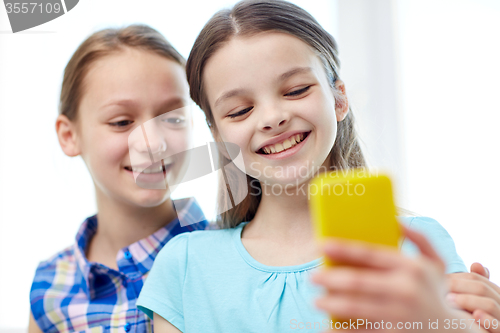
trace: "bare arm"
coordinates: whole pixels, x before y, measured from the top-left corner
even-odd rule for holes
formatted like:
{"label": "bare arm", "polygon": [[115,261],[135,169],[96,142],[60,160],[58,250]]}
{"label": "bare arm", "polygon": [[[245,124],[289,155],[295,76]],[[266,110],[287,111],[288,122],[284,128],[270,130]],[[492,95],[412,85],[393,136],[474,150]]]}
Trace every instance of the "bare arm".
{"label": "bare arm", "polygon": [[[154,332],[163,333],[181,333],[181,331],[176,328],[176,327],[159,315],[155,313],[154,314]],[[32,333],[31,331],[28,333]]]}
{"label": "bare arm", "polygon": [[34,318],[32,313],[30,311],[30,316],[28,329],[28,333],[43,333],[40,329]]}

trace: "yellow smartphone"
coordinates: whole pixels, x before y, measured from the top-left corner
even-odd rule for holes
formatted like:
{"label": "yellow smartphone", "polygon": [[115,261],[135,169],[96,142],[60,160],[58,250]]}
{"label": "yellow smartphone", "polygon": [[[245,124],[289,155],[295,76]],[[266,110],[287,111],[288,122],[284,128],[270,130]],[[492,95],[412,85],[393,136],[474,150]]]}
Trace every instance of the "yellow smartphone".
{"label": "yellow smartphone", "polygon": [[402,232],[396,218],[396,209],[394,203],[391,181],[388,176],[368,173],[366,169],[353,169],[348,171],[340,171],[321,175],[312,180],[309,186],[310,200],[310,208],[317,239],[322,240],[326,237],[333,237],[361,241],[389,246],[397,249],[401,238]]}
{"label": "yellow smartphone", "polygon": [[[365,169],[353,169],[348,171],[339,171],[320,175],[311,181],[309,188],[310,199],[309,204],[316,236],[320,242],[329,237],[346,239],[384,245],[398,249],[402,238],[402,231],[396,217],[396,213],[391,182],[389,176],[371,174]],[[336,325],[350,320],[345,318],[331,318]],[[330,266],[336,265],[325,257],[325,265]]]}

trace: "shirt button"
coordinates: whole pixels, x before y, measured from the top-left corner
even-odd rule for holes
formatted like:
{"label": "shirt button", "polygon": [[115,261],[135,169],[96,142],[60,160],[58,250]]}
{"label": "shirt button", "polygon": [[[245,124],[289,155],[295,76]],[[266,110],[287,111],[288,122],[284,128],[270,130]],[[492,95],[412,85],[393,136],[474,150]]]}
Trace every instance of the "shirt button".
{"label": "shirt button", "polygon": [[125,259],[130,260],[132,259],[132,256],[130,252],[129,251],[125,251],[124,254]]}
{"label": "shirt button", "polygon": [[129,332],[131,328],[131,324],[130,323],[126,323],[124,327],[124,330],[127,332]]}

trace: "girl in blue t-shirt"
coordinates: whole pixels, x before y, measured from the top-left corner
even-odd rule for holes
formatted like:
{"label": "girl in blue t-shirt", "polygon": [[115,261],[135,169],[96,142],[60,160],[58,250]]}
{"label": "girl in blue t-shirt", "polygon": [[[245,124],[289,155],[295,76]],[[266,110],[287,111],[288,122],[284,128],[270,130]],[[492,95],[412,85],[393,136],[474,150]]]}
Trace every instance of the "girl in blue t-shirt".
{"label": "girl in blue t-shirt", "polygon": [[[422,252],[417,258],[348,243],[330,243],[323,249],[318,248],[313,236],[307,198],[307,184],[319,169],[342,170],[366,165],[354,129],[354,119],[349,107],[344,84],[338,76],[339,64],[335,40],[307,12],[292,4],[282,1],[242,1],[229,10],[222,10],[214,15],[199,34],[186,65],[191,97],[204,111],[215,141],[237,144],[239,151],[221,143],[219,161],[224,170],[220,178],[219,206],[221,230],[195,232],[175,237],[160,253],[138,300],[138,307],[154,318],[155,332],[284,332],[297,329],[322,330],[330,328],[329,314],[342,318],[362,318],[380,328],[382,321],[391,323],[391,330],[407,322],[420,322],[424,331],[430,322],[469,318],[468,313],[455,311],[445,301],[444,272],[465,272],[466,268],[456,252],[452,239],[436,221],[428,218],[403,218],[406,238],[415,244],[404,242],[402,252],[409,253]],[[324,253],[334,260],[349,264],[341,269],[318,270]],[[314,305],[314,301],[323,294],[319,286],[312,283],[310,279],[329,290]],[[409,228],[423,232],[438,250],[439,255],[422,235]],[[476,325],[468,331],[481,331]]]}

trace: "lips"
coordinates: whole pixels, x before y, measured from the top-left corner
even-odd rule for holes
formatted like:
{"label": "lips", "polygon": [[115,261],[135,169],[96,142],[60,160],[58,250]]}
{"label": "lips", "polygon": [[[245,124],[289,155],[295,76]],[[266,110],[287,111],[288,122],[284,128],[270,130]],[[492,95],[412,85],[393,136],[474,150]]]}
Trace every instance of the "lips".
{"label": "lips", "polygon": [[135,164],[132,166],[127,166],[123,167],[127,170],[135,173],[150,174],[151,174],[164,172],[170,168],[170,167],[173,163],[173,161],[162,160],[162,161],[157,162],[152,164],[148,163],[149,164]]}
{"label": "lips", "polygon": [[170,165],[163,165],[160,163],[156,163],[151,166],[145,169],[132,167],[128,166],[125,167],[126,170],[138,173],[150,174],[164,172],[167,170]]}
{"label": "lips", "polygon": [[171,164],[161,163],[165,161],[162,160],[151,165],[146,168],[142,167],[135,166],[125,166],[124,168],[129,175],[133,178],[135,182],[140,188],[149,189],[166,189],[169,187],[167,181],[168,175],[174,167],[172,162],[169,163]]}
{"label": "lips", "polygon": [[262,154],[268,155],[280,153],[287,150],[292,148],[301,142],[304,141],[310,132],[301,132],[299,133],[295,133],[291,135],[285,135],[285,138],[282,136],[275,139],[271,142],[267,144],[258,150],[257,153]]}

